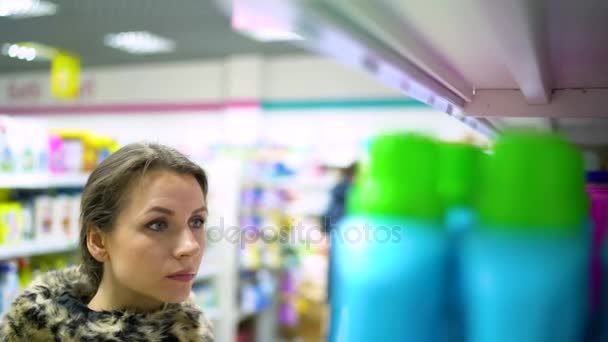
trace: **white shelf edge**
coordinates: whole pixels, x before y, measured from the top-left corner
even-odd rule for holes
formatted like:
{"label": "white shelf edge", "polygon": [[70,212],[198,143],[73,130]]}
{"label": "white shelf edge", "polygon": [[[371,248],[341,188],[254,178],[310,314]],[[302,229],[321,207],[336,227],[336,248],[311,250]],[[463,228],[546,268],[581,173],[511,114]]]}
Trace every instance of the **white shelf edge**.
{"label": "white shelf edge", "polygon": [[49,188],[72,187],[82,187],[85,185],[89,175],[88,173],[68,173],[62,174],[40,173],[0,173],[0,189],[42,189]]}
{"label": "white shelf edge", "polygon": [[78,245],[75,241],[37,241],[35,242],[26,242],[15,245],[6,245],[0,246],[0,260],[8,260],[20,257],[25,257],[48,254],[75,251]]}

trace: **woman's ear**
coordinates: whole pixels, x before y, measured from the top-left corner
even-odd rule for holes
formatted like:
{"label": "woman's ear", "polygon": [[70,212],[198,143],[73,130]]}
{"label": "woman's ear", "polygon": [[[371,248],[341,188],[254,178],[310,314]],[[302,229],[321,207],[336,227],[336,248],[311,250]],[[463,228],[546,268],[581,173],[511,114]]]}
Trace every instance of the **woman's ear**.
{"label": "woman's ear", "polygon": [[107,243],[107,235],[103,232],[96,226],[91,226],[88,230],[86,237],[87,247],[92,257],[99,262],[102,263],[108,260]]}

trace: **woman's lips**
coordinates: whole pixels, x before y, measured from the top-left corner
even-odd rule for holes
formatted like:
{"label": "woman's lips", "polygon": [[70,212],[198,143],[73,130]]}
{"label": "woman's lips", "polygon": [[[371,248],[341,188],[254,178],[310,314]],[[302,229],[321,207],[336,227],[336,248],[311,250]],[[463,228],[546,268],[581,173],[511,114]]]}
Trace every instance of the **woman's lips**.
{"label": "woman's lips", "polygon": [[180,274],[175,274],[168,276],[167,277],[167,278],[178,281],[183,282],[188,282],[194,279],[195,275],[195,273],[178,273]]}

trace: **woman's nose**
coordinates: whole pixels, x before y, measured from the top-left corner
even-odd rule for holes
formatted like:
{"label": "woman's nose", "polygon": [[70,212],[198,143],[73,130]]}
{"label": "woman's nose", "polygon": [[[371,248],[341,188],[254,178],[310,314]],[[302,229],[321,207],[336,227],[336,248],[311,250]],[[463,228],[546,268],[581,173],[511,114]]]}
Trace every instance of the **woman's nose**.
{"label": "woman's nose", "polygon": [[199,242],[196,237],[193,231],[188,227],[180,233],[179,238],[178,245],[175,253],[177,258],[190,257],[195,255],[200,252],[203,246],[202,245],[203,241]]}

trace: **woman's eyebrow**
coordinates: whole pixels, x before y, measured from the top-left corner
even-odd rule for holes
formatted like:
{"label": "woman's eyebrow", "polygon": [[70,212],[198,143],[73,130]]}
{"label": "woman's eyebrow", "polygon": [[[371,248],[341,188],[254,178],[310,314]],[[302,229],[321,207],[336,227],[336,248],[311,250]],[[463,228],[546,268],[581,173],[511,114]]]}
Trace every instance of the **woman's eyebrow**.
{"label": "woman's eyebrow", "polygon": [[199,208],[194,210],[192,213],[193,214],[201,212],[206,212],[208,211],[206,206],[203,206]]}
{"label": "woman's eyebrow", "polygon": [[174,213],[174,211],[170,209],[163,207],[158,206],[154,206],[147,210],[147,212],[158,212],[169,215],[173,215]]}

